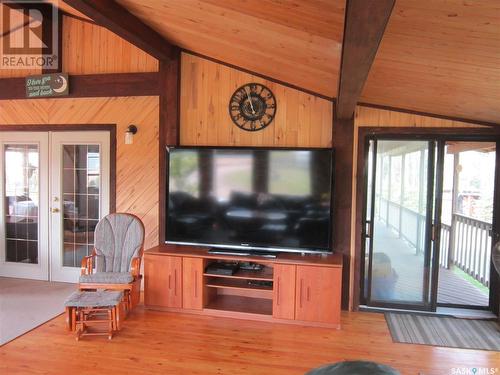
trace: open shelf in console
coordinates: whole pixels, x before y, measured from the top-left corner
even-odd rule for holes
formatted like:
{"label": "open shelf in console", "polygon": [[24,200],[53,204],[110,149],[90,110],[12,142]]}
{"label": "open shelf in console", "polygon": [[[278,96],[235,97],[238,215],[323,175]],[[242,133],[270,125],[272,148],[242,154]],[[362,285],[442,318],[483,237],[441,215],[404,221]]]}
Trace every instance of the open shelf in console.
{"label": "open shelf in console", "polygon": [[[264,315],[271,316],[273,307],[273,269],[272,265],[257,262],[237,261],[240,268],[236,269],[232,275],[226,275],[217,272],[217,263],[223,262],[219,269],[224,272],[225,268],[231,269],[231,266],[227,267],[223,265],[224,261],[216,259],[205,263],[205,271],[203,275],[206,300],[204,308],[222,314],[231,314],[235,313]],[[257,267],[257,269],[250,269],[253,267]]]}
{"label": "open shelf in console", "polygon": [[272,315],[272,308],[273,304],[271,299],[263,298],[258,298],[236,295],[216,294],[209,302],[204,309],[224,311],[250,314],[267,315]]}
{"label": "open shelf in console", "polygon": [[265,266],[261,271],[245,270],[241,269],[237,271],[232,275],[225,275],[209,273],[204,273],[204,276],[210,276],[223,278],[242,279],[252,280],[271,281],[273,280],[273,271],[272,267]]}
{"label": "open shelf in console", "polygon": [[270,285],[260,285],[252,284],[250,279],[236,279],[222,278],[210,276],[206,278],[205,286],[209,288],[227,289],[238,290],[242,292],[247,292],[253,296],[257,297],[272,298],[272,294],[273,288],[272,284]]}

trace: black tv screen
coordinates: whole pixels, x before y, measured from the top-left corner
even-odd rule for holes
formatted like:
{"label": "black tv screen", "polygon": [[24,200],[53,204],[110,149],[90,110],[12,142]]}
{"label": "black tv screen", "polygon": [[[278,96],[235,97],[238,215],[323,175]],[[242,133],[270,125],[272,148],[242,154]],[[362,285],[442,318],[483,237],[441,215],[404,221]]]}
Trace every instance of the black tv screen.
{"label": "black tv screen", "polygon": [[332,149],[271,149],[187,147],[171,148],[167,151],[168,168],[166,242],[176,244],[192,244],[235,249],[247,249],[273,251],[330,252],[332,225],[331,218],[333,154]]}

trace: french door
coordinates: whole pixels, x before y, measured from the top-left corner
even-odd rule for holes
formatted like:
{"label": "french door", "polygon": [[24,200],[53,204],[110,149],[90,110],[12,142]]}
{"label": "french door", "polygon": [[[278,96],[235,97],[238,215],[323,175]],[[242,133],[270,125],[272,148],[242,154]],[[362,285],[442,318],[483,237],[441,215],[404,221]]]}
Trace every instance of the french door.
{"label": "french door", "polygon": [[0,164],[1,168],[0,185],[0,276],[16,277],[69,282],[77,282],[80,271],[81,259],[91,251],[93,242],[93,232],[99,219],[109,213],[110,159],[110,134],[104,131],[64,132],[0,132]]}
{"label": "french door", "polygon": [[38,279],[47,281],[49,272],[49,233],[48,185],[49,167],[48,158],[49,152],[48,133],[10,133],[0,132],[0,165],[1,169],[0,182],[0,276]]}
{"label": "french door", "polygon": [[94,239],[94,230],[100,218],[109,213],[110,159],[110,146],[109,132],[55,132],[51,134],[50,213],[51,241],[50,245],[51,271],[50,276],[53,281],[77,282],[82,258],[92,251]]}

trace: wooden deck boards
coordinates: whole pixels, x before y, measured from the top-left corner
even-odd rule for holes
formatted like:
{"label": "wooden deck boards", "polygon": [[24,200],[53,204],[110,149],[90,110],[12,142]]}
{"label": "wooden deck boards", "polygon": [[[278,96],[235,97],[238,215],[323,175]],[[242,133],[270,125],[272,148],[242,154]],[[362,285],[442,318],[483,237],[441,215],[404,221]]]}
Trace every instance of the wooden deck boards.
{"label": "wooden deck boards", "polygon": [[489,297],[478,288],[449,269],[440,268],[439,273],[438,298],[438,303],[444,303],[465,305],[474,306],[489,306]]}

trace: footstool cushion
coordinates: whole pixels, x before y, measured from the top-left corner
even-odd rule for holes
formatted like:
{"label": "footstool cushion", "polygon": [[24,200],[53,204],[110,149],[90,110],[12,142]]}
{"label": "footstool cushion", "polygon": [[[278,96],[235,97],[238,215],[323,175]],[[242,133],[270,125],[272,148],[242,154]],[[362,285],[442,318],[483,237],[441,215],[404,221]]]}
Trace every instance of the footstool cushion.
{"label": "footstool cushion", "polygon": [[123,298],[123,291],[97,291],[93,292],[87,291],[76,291],[67,298],[65,302],[65,307],[102,307],[115,306],[119,304]]}

